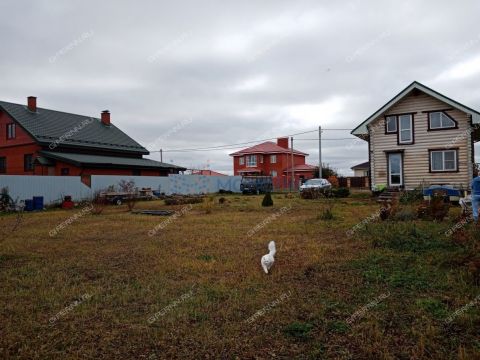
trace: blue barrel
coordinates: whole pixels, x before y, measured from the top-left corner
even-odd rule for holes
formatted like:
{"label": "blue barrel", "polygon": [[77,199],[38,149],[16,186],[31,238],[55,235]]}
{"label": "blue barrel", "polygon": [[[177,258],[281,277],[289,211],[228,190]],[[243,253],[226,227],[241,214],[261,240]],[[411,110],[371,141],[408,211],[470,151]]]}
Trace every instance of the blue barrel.
{"label": "blue barrel", "polygon": [[43,210],[44,206],[44,200],[43,196],[34,196],[33,199],[33,206],[34,210]]}
{"label": "blue barrel", "polygon": [[34,203],[32,199],[26,199],[25,201],[25,205],[24,210],[27,211],[33,211],[34,209]]}

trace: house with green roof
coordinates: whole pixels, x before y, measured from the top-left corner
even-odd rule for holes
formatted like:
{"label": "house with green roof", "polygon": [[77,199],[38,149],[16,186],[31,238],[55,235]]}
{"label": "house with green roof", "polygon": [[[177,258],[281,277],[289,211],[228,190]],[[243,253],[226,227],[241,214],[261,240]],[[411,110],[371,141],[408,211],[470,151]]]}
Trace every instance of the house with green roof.
{"label": "house with green roof", "polygon": [[111,123],[110,113],[107,109],[101,113],[101,118],[85,116],[41,108],[37,107],[37,98],[30,96],[25,105],[0,101],[0,174],[13,175],[87,176],[96,175],[168,176],[186,170],[186,168],[145,158],[149,151]]}

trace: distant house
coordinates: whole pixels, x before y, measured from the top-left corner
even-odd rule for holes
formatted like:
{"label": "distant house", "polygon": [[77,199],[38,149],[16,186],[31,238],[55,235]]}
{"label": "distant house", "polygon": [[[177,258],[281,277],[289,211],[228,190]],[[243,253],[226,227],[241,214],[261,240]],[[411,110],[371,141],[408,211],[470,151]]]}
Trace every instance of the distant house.
{"label": "distant house", "polygon": [[192,175],[196,175],[213,176],[228,176],[225,174],[210,170],[193,170],[192,173]]}
{"label": "distant house", "polygon": [[369,162],[365,162],[352,167],[351,168],[354,172],[354,176],[357,177],[365,177],[369,176],[370,165]]}
{"label": "distant house", "polygon": [[37,108],[37,98],[29,97],[26,105],[17,104],[0,101],[0,174],[15,175],[56,175],[60,176],[117,175],[137,175],[164,176],[186,170],[182,167],[142,158],[150,152],[110,122],[110,111],[102,111],[101,119],[41,108]]}
{"label": "distant house", "polygon": [[411,189],[424,185],[452,185],[467,189],[474,174],[474,143],[480,139],[480,113],[417,82],[413,82],[353,130],[352,134],[368,142],[369,146],[370,182],[371,186],[382,185]]}
{"label": "distant house", "polygon": [[[234,175],[269,175],[273,177],[274,184],[278,187],[287,186],[291,180],[292,172],[292,151],[288,144],[288,138],[278,138],[277,143],[271,142],[266,142],[229,154],[233,157]],[[293,172],[297,183],[306,179],[313,178],[317,167],[306,164],[306,153],[293,149]]]}

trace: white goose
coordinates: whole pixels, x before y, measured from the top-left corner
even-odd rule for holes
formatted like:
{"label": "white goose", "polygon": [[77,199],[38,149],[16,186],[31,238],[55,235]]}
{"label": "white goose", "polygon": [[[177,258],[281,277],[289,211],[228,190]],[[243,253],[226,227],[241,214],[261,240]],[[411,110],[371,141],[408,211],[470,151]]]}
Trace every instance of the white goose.
{"label": "white goose", "polygon": [[274,241],[270,241],[269,246],[268,244],[269,253],[261,257],[261,264],[264,271],[268,274],[269,270],[270,270],[274,263],[274,257],[276,253],[276,248],[275,243]]}

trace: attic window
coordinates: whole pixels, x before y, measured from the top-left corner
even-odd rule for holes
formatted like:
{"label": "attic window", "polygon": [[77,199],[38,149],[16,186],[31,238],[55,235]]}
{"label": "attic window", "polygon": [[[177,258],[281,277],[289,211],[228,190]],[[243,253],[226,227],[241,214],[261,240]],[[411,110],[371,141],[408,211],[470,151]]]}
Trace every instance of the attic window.
{"label": "attic window", "polygon": [[386,133],[396,133],[397,131],[397,121],[396,116],[387,116],[385,122],[386,120]]}
{"label": "attic window", "polygon": [[433,112],[429,113],[429,130],[445,129],[450,128],[456,128],[457,124],[454,119],[444,112],[436,111],[438,112]]}
{"label": "attic window", "polygon": [[15,139],[16,137],[16,124],[14,123],[10,123],[8,124],[7,125],[7,139]]}

